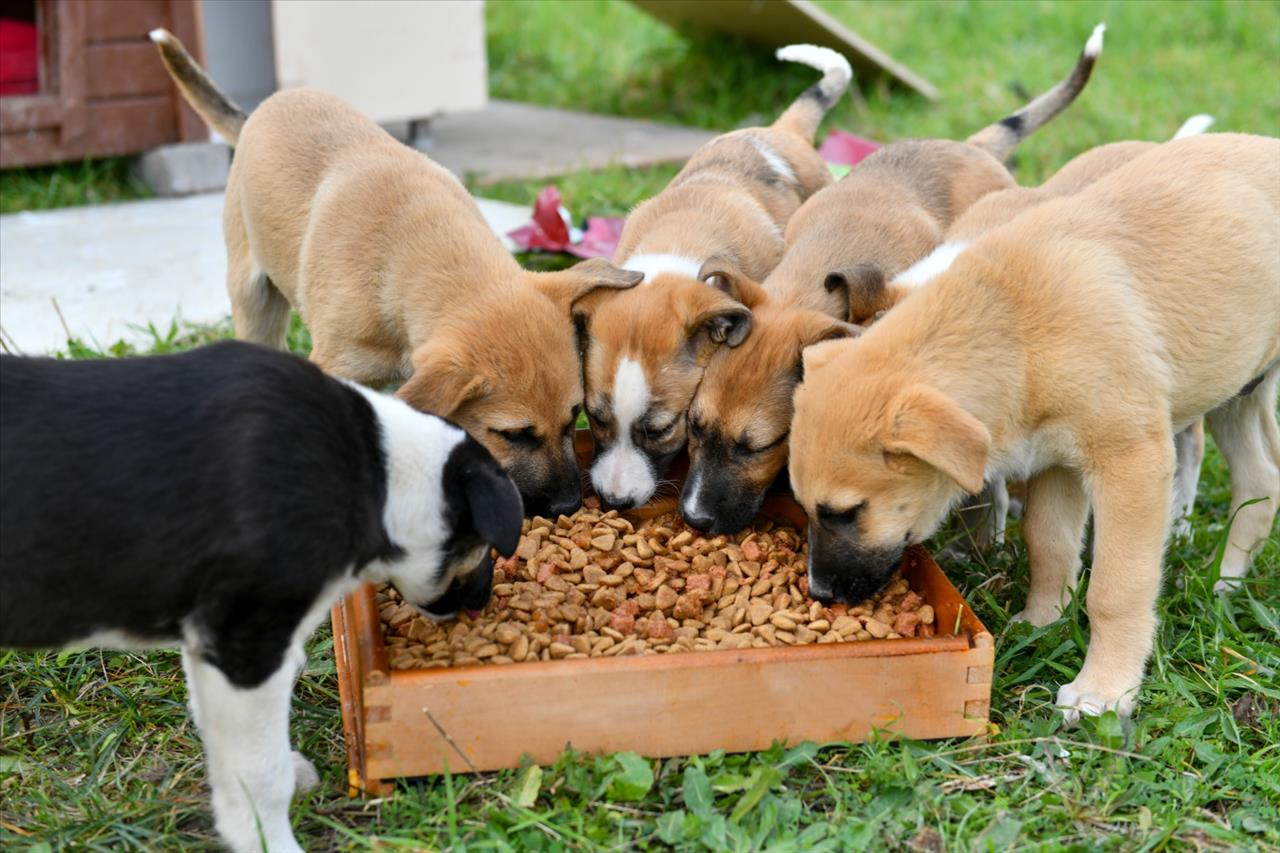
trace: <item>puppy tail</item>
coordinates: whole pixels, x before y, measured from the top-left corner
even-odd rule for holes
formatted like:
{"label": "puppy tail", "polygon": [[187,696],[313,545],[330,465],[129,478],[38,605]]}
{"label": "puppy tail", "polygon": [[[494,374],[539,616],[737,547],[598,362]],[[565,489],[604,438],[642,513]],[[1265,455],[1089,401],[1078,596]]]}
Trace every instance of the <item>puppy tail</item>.
{"label": "puppy tail", "polygon": [[149,32],[150,39],[157,45],[162,61],[184,97],[210,128],[214,130],[233,146],[237,144],[240,133],[248,115],[216,87],[205,71],[195,61],[176,37],[162,27]]}
{"label": "puppy tail", "polygon": [[779,60],[804,64],[823,72],[821,80],[806,89],[774,123],[772,127],[793,133],[812,142],[822,118],[847,90],[852,79],[852,69],[847,59],[835,50],[808,44],[794,44],[777,49],[776,56]]}
{"label": "puppy tail", "polygon": [[1214,117],[1206,114],[1197,114],[1187,119],[1172,138],[1174,140],[1200,135],[1206,132],[1215,122]]}
{"label": "puppy tail", "polygon": [[1099,24],[1092,32],[1075,66],[1068,77],[1021,109],[971,136],[966,142],[988,151],[999,160],[1005,161],[1021,141],[1059,114],[1073,102],[1089,81],[1094,65],[1102,50],[1105,24]]}

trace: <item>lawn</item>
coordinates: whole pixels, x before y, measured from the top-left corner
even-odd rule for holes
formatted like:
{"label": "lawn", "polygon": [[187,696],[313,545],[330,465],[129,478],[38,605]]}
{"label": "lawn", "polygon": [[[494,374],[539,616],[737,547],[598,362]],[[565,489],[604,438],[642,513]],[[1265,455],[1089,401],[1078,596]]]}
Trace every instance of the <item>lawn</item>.
{"label": "lawn", "polygon": [[[943,566],[998,638],[990,732],[972,740],[780,746],[766,752],[647,762],[567,755],[551,769],[405,782],[391,799],[346,800],[344,754],[329,631],[318,631],[296,693],[293,735],[322,773],[323,786],[294,806],[297,831],[308,849],[533,849],[830,850],[1280,848],[1280,535],[1265,546],[1243,591],[1226,600],[1210,593],[1215,553],[1224,536],[1229,489],[1223,462],[1210,448],[1190,538],[1169,544],[1158,641],[1138,713],[1131,722],[1107,716],[1068,730],[1052,706],[1054,690],[1081,665],[1089,627],[1080,610],[1040,630],[1008,623],[1025,598],[1028,560],[1015,527],[1008,544],[972,560],[949,559]],[[944,98],[936,104],[874,85],[836,109],[832,124],[877,139],[935,135],[962,137],[1011,110],[1064,74],[1095,22],[1108,22],[1107,46],[1089,89],[1072,109],[1018,151],[1019,178],[1034,182],[1086,147],[1121,138],[1164,138],[1195,111],[1215,114],[1219,129],[1280,134],[1280,4],[822,3],[825,7],[938,85]],[[60,654],[0,653],[0,847],[43,849],[215,849],[197,739],[187,716],[178,654],[94,652]],[[770,120],[813,76],[803,69],[780,69],[764,51],[677,36],[622,2],[488,3],[492,92],[496,96],[722,128]],[[120,165],[85,165],[0,174],[0,211],[127,197]],[[558,182],[578,215],[622,212],[663,185],[672,168],[577,173]],[[226,326],[157,331],[151,349],[167,352],[230,334]],[[528,203],[541,184],[510,183],[483,192]],[[96,349],[73,342],[68,357],[122,355],[129,347]],[[306,330],[295,325],[290,345],[305,353]],[[519,697],[513,697],[511,725],[520,726]]]}

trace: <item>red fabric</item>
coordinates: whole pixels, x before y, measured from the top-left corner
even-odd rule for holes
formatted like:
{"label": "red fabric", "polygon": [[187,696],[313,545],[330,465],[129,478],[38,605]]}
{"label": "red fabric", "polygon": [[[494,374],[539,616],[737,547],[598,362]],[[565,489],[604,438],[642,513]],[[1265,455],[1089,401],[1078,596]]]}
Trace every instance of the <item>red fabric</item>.
{"label": "red fabric", "polygon": [[837,129],[832,129],[818,151],[826,162],[843,165],[853,166],[868,156],[880,147],[878,143]]}
{"label": "red fabric", "polygon": [[0,19],[0,96],[38,93],[38,29],[28,22],[10,19]]}
{"label": "red fabric", "polygon": [[548,185],[539,194],[535,202],[532,220],[529,224],[510,232],[507,236],[522,250],[537,249],[554,252],[566,252],[581,258],[612,257],[622,231],[623,218],[588,217],[586,230],[575,243],[571,233],[567,210],[563,207],[560,193],[554,185]]}

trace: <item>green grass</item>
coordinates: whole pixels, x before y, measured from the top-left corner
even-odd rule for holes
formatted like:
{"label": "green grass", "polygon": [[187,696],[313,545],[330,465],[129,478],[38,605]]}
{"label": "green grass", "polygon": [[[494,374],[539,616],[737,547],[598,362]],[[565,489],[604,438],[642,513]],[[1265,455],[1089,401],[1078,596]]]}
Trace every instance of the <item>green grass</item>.
{"label": "green grass", "polygon": [[148,188],[129,173],[129,158],[112,158],[49,166],[0,171],[0,214],[72,206],[134,200],[151,196]]}
{"label": "green grass", "polygon": [[[329,631],[318,631],[296,692],[293,734],[324,777],[320,790],[294,805],[297,830],[307,849],[678,849],[683,850],[1230,849],[1280,849],[1280,560],[1280,535],[1264,546],[1245,591],[1225,600],[1208,592],[1215,549],[1225,532],[1229,487],[1221,457],[1210,448],[1191,539],[1170,544],[1155,655],[1132,722],[1108,716],[1068,730],[1052,707],[1053,691],[1081,665],[1089,626],[1079,610],[1039,631],[1008,622],[1025,597],[1028,561],[1015,527],[1009,544],[972,561],[952,560],[944,568],[998,637],[991,730],[985,737],[929,743],[885,741],[636,763],[631,757],[566,757],[540,773],[446,777],[403,784],[391,800],[346,800],[344,754]],[[1021,104],[1018,87],[1036,93],[1065,72],[1094,22],[1108,21],[1107,47],[1090,88],[1072,110],[1021,147],[1019,176],[1037,181],[1078,151],[1115,138],[1164,138],[1191,112],[1213,112],[1221,129],[1280,134],[1280,4],[824,3],[831,11],[941,87],[938,104],[873,85],[838,107],[831,123],[877,139],[930,135],[962,137]],[[0,653],[0,848],[97,849],[215,849],[197,739],[187,715],[178,654],[97,652],[67,654]],[[488,3],[493,95],[724,129],[768,120],[812,79],[806,70],[779,67],[764,50],[679,38],[625,3]],[[88,165],[0,176],[0,210],[11,211],[117,192],[122,168]],[[674,171],[664,167],[579,173],[558,182],[574,215],[617,214],[657,190]],[[171,351],[230,334],[223,326],[155,330],[149,347],[70,345],[70,358]],[[485,194],[530,203],[543,181],[485,187]],[[290,345],[305,353],[306,331],[295,322]],[[517,696],[510,725],[520,725]]]}

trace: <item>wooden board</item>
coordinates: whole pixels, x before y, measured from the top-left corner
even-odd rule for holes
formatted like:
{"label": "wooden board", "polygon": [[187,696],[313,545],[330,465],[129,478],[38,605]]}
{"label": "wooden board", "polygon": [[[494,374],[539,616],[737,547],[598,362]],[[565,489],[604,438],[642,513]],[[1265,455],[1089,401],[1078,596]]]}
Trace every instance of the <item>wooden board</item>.
{"label": "wooden board", "polygon": [[[862,741],[882,731],[921,739],[973,735],[983,731],[988,721],[994,650],[991,635],[924,549],[916,546],[903,557],[903,575],[935,610],[936,637],[814,645],[392,671],[372,586],[365,585],[332,608],[335,650],[352,795],[383,793],[394,778],[517,767],[525,755],[542,764],[553,763],[567,746],[591,754],[630,750],[652,757],[765,749],[776,741]],[[760,516],[805,527],[805,513],[786,493],[775,493],[766,498]],[[627,514],[641,519],[675,509],[675,498],[665,498]],[[576,436],[576,451],[585,466],[591,457],[591,438],[585,429]],[[682,479],[685,467],[677,462],[670,476]],[[750,714],[725,713],[748,706]]]}
{"label": "wooden board", "polygon": [[930,99],[937,99],[938,93],[935,87],[868,41],[807,0],[636,0],[630,1],[660,21],[679,29],[728,33],[772,48],[798,43],[808,43],[832,48],[844,54],[859,75],[865,78],[886,76]]}

